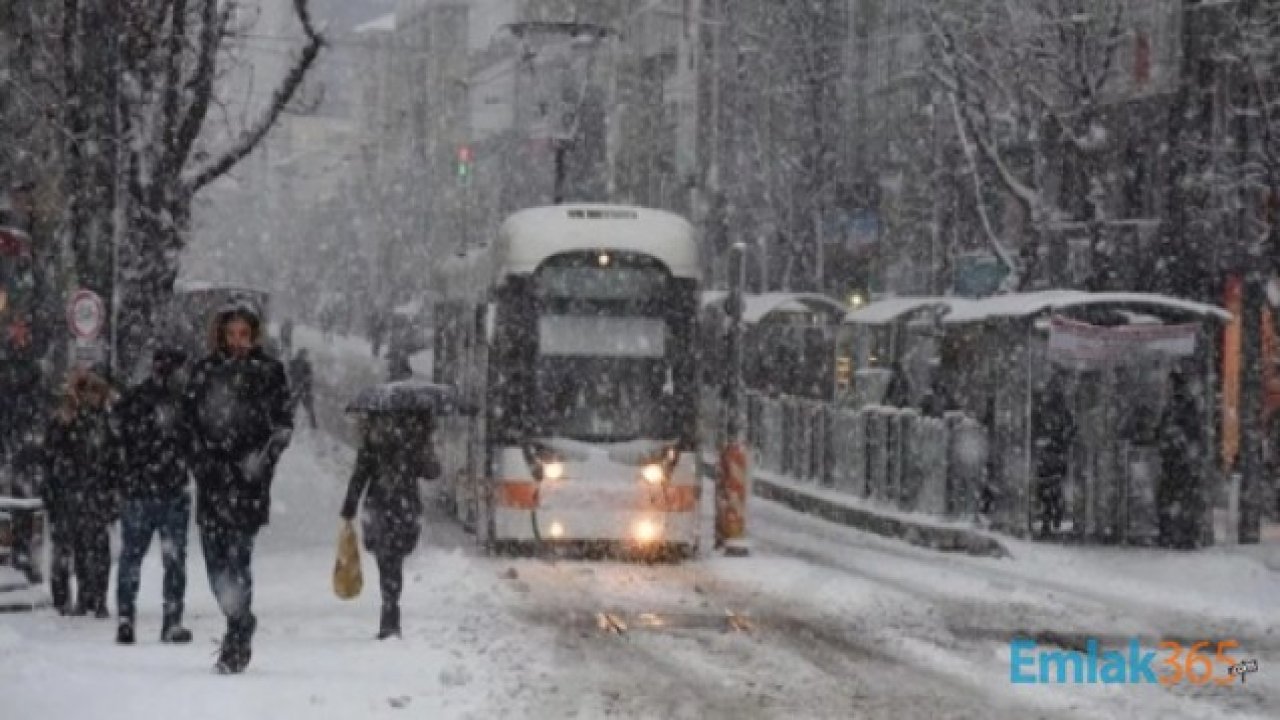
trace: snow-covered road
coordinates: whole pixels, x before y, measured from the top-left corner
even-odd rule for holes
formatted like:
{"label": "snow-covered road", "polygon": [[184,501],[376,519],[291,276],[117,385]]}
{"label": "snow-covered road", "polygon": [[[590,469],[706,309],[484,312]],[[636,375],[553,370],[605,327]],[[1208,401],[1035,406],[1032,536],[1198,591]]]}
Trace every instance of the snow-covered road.
{"label": "snow-covered road", "polygon": [[[1280,657],[1280,642],[1261,593],[1276,591],[1277,577],[1264,560],[1225,554],[1220,558],[1241,599],[1236,609],[1200,606],[1197,593],[1161,598],[1167,577],[1152,566],[1162,561],[1209,584],[1226,580],[1205,575],[1205,556],[1141,556],[1016,545],[1013,561],[940,555],[831,525],[762,502],[753,506],[754,555],[746,559],[705,558],[679,565],[487,557],[473,549],[469,535],[435,517],[410,565],[404,604],[406,637],[400,642],[375,642],[377,595],[373,576],[359,600],[345,603],[334,598],[328,585],[341,491],[352,460],[350,449],[324,435],[303,431],[282,464],[273,523],[262,535],[256,570],[255,604],[261,620],[253,664],[244,677],[217,677],[210,672],[220,625],[196,551],[190,561],[189,618],[198,642],[185,648],[158,644],[159,565],[153,556],[145,566],[139,646],[116,647],[112,621],[57,617],[49,611],[0,616],[0,718],[138,719],[173,712],[192,718],[496,717],[789,717],[944,718],[1111,717],[1274,717],[1280,694],[1269,658]],[[1067,644],[1086,635],[1197,638],[1237,637],[1262,664],[1261,672],[1242,687],[1170,690],[1156,686],[1016,686],[1009,683],[1008,639],[1019,631]],[[623,635],[599,630],[597,613],[611,613],[629,627]],[[727,610],[747,619],[747,629],[730,629]],[[1132,563],[1114,587],[1099,579]],[[1232,594],[1202,588],[1205,600]]]}
{"label": "snow-covered road", "polygon": [[[403,641],[378,642],[376,572],[366,555],[366,590],[355,602],[338,601],[329,588],[339,504],[353,460],[341,414],[342,398],[380,375],[358,342],[316,357],[321,420],[335,435],[300,430],[281,464],[270,526],[262,533],[255,563],[255,609],[261,621],[250,669],[243,677],[219,677],[210,672],[222,624],[207,586],[197,545],[189,558],[188,620],[197,637],[192,647],[158,643],[160,566],[154,552],[144,565],[139,646],[116,647],[113,621],[58,617],[48,610],[0,616],[0,719],[136,720],[173,714],[194,720],[398,717],[625,718],[1280,718],[1280,638],[1275,607],[1280,597],[1280,546],[1216,548],[1190,555],[1147,550],[1049,547],[1007,540],[1014,557],[999,559],[942,554],[844,528],[760,500],[751,505],[749,526],[755,550],[749,559],[704,556],[680,565],[488,557],[457,526],[432,516],[421,546],[407,564]],[[1032,636],[1051,648],[1082,648],[1087,637],[1118,648],[1135,636],[1153,650],[1159,640],[1239,640],[1242,657],[1259,659],[1260,669],[1244,686],[1167,688],[1149,685],[1012,685],[1009,640],[1016,635]],[[628,626],[625,633],[604,632],[597,624],[602,612]],[[320,352],[321,340],[300,332],[300,340]],[[726,618],[729,611],[746,620],[735,629]]]}

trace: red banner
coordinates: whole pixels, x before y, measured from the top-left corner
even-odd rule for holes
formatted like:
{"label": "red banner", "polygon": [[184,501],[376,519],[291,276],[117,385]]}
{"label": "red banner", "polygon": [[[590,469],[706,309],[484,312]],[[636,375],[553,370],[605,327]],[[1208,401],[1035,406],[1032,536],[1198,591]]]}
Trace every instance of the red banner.
{"label": "red banner", "polygon": [[1168,325],[1159,324],[1143,325],[1098,326],[1057,316],[1051,319],[1049,343],[1050,359],[1056,362],[1086,366],[1122,364],[1136,361],[1145,354],[1162,354],[1178,357],[1194,354],[1199,323]]}

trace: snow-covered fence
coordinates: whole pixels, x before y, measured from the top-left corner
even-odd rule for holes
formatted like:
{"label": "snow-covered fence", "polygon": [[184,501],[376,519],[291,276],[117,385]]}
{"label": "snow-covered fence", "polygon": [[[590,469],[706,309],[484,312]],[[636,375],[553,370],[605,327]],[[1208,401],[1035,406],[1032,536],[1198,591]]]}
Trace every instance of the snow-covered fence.
{"label": "snow-covered fence", "polygon": [[860,497],[865,497],[867,488],[866,475],[866,417],[864,413],[841,408],[831,408],[830,413],[831,417],[828,450],[831,461],[831,484],[836,490]]}
{"label": "snow-covered fence", "polygon": [[868,408],[862,411],[866,419],[867,495],[875,501],[887,501],[890,469],[889,453],[890,431],[889,415]]}
{"label": "snow-covered fence", "polygon": [[759,469],[805,482],[818,483],[855,498],[867,498],[895,509],[920,512],[939,516],[972,517],[977,490],[981,487],[985,465],[985,428],[957,412],[944,418],[925,417],[913,410],[869,405],[857,410],[815,401],[785,397],[752,396],[748,435]]}
{"label": "snow-covered fence", "polygon": [[903,504],[921,512],[938,515],[946,514],[947,480],[948,474],[947,470],[949,435],[947,423],[943,419],[928,417],[913,417],[907,431],[908,460],[904,477]]}
{"label": "snow-covered fence", "polygon": [[986,429],[976,420],[958,413],[950,413],[947,417],[949,438],[948,447],[946,501],[946,514],[959,517],[971,517],[976,513],[978,492],[984,482],[987,448]]}

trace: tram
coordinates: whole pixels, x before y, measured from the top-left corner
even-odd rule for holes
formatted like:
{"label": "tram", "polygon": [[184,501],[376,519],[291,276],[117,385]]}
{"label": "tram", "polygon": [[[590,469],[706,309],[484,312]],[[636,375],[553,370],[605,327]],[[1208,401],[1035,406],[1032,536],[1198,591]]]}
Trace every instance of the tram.
{"label": "tram", "polygon": [[505,219],[494,242],[451,259],[444,265],[441,298],[435,310],[435,382],[454,386],[476,414],[441,417],[438,432],[444,469],[442,492],[445,504],[490,548],[514,552],[546,544],[580,544],[686,555],[695,552],[699,541],[700,487],[696,468],[697,430],[697,322],[699,298],[698,250],[690,223],[664,211],[617,205],[568,204],[522,210]]}

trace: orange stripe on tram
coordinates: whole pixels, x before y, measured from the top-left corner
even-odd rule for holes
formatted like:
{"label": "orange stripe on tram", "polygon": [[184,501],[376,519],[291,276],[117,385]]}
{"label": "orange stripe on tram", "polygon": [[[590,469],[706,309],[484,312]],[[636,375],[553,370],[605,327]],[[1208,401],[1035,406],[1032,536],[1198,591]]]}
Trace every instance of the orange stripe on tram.
{"label": "orange stripe on tram", "polygon": [[494,499],[497,506],[501,507],[523,509],[536,509],[538,505],[538,488],[535,482],[529,481],[502,481],[496,484]]}
{"label": "orange stripe on tram", "polygon": [[690,485],[671,485],[654,492],[652,498],[654,509],[666,512],[691,512],[696,510],[699,497],[698,487]]}

